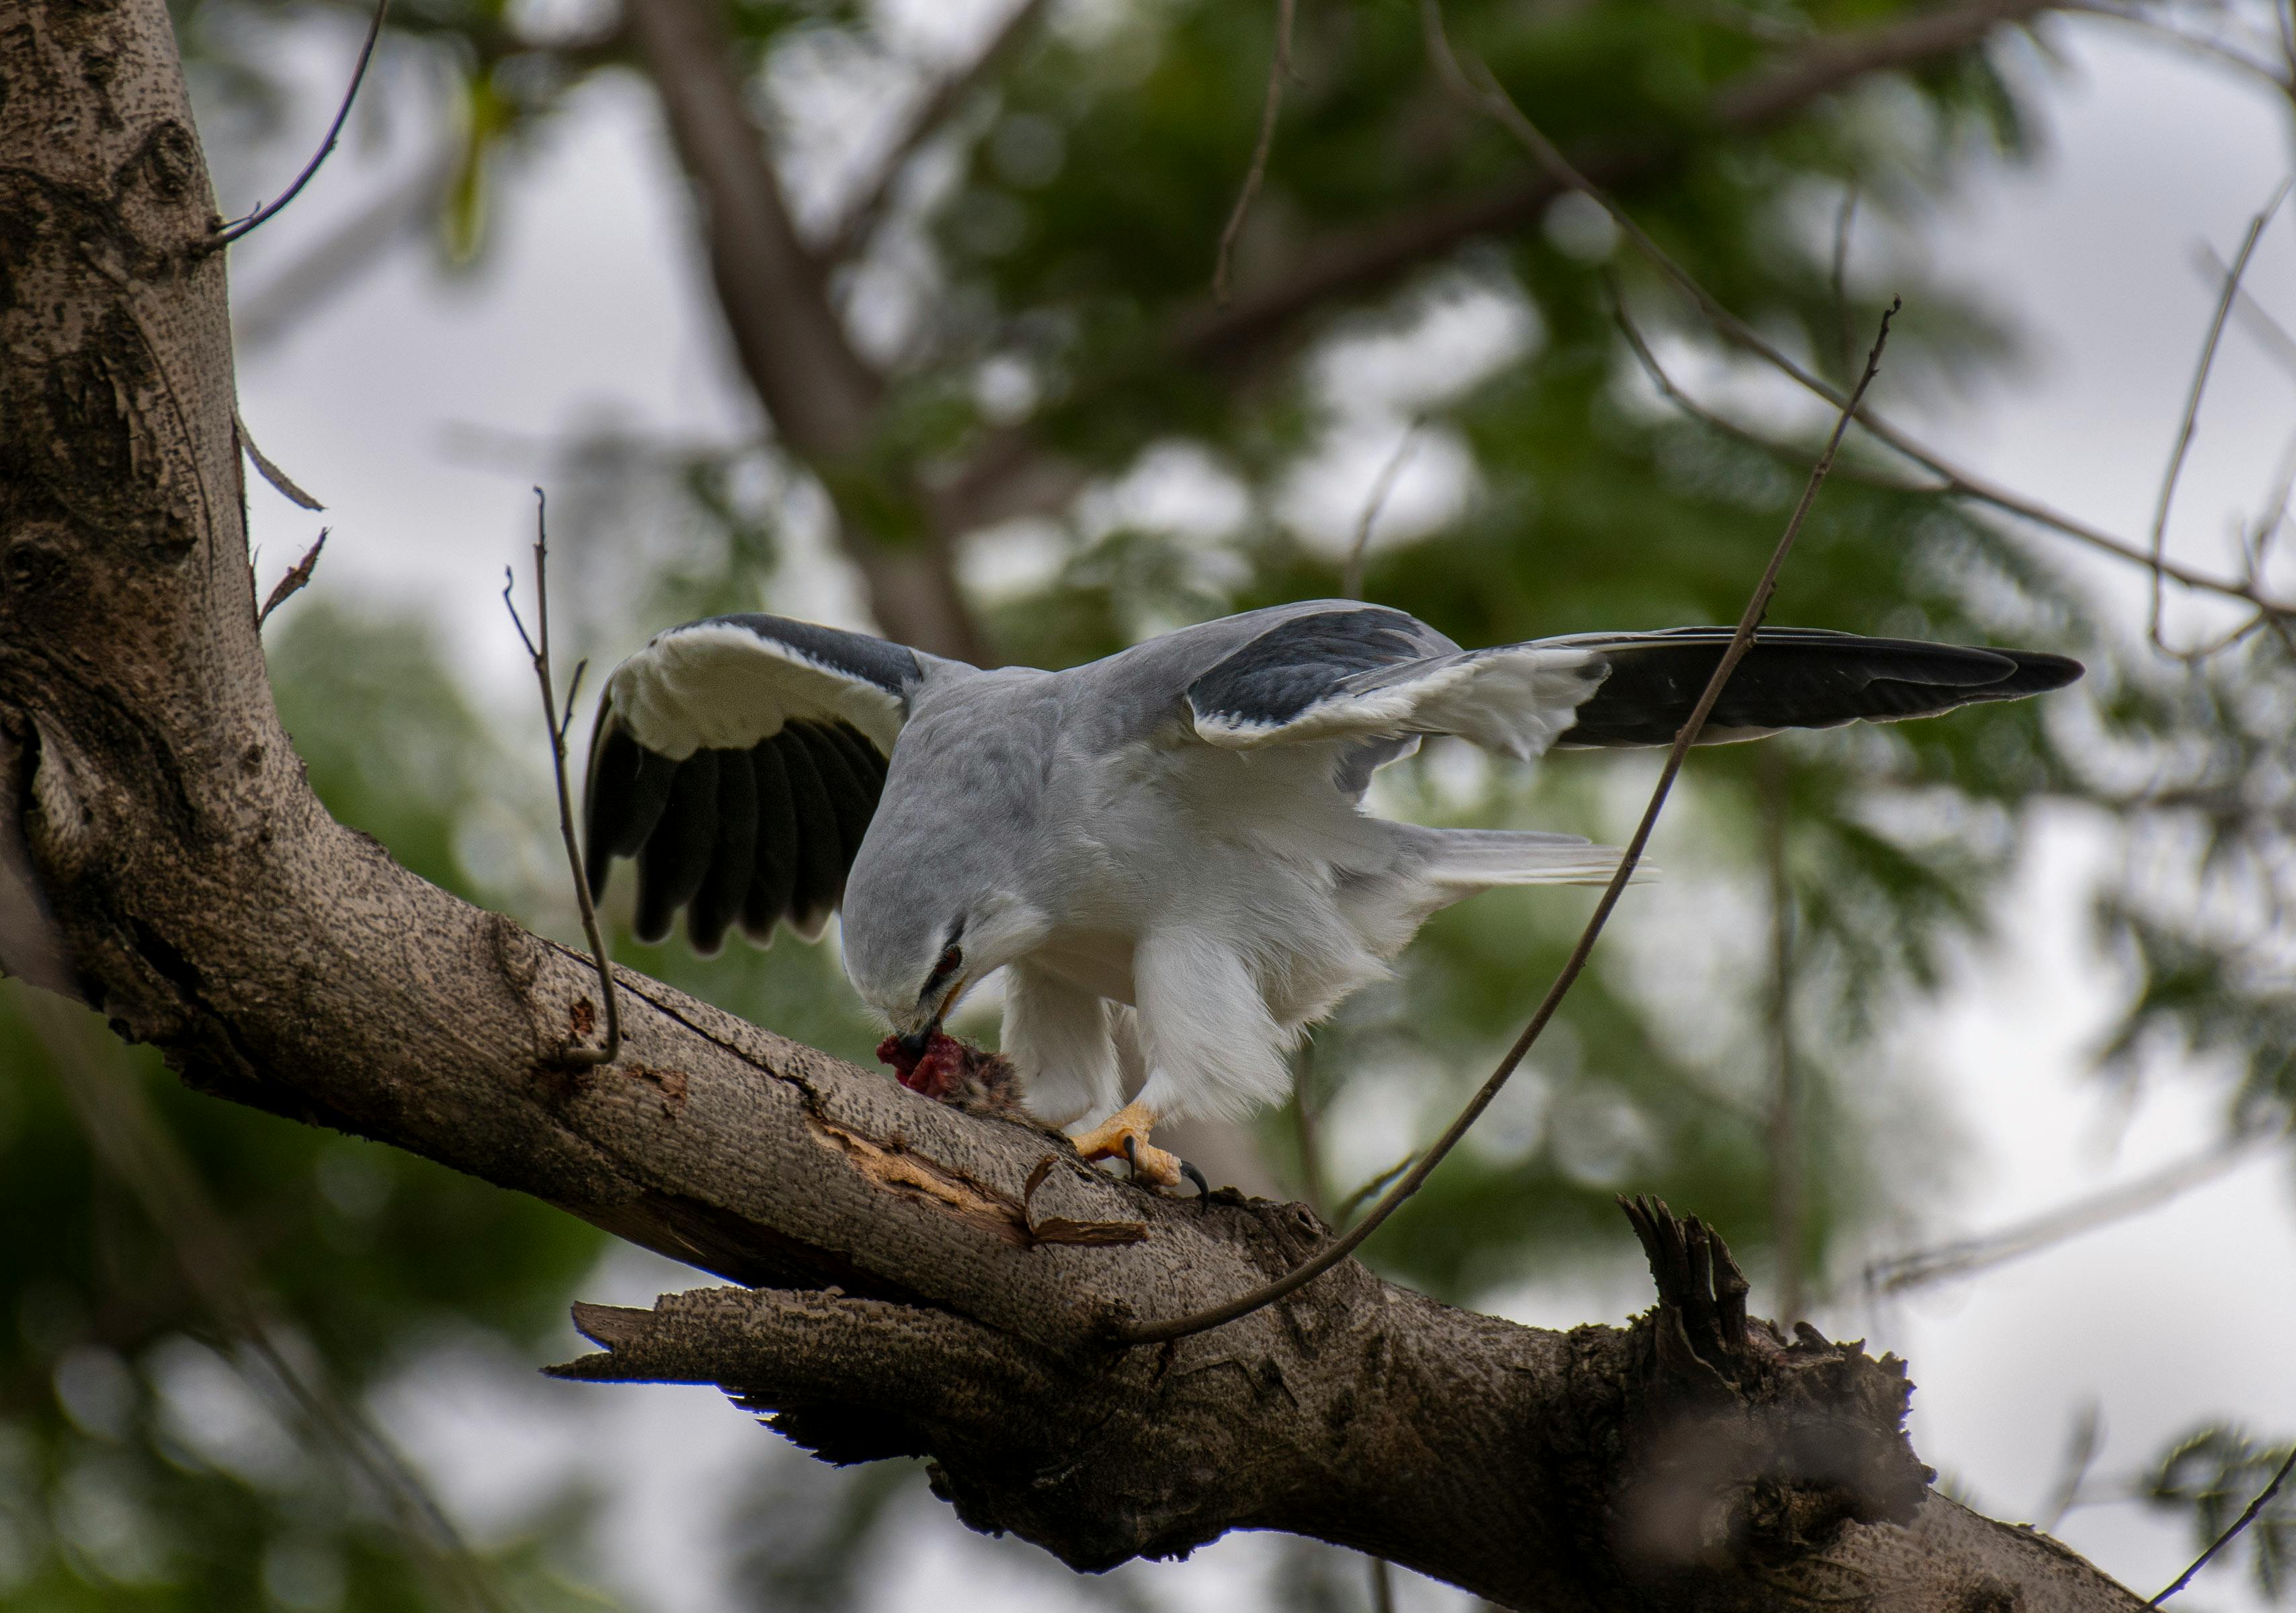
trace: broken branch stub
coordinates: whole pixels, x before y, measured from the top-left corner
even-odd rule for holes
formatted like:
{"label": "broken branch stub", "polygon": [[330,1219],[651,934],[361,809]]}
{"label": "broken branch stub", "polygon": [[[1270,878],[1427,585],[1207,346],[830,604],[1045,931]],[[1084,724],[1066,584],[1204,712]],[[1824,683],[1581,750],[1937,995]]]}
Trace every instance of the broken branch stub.
{"label": "broken branch stub", "polygon": [[1700,1570],[1737,1574],[1784,1567],[1823,1547],[1844,1522],[1906,1524],[1923,1503],[1933,1472],[1919,1462],[1902,1429],[1913,1388],[1902,1360],[1866,1356],[1861,1341],[1837,1345],[1804,1322],[1790,1340],[1771,1323],[1746,1317],[1747,1283],[1721,1238],[1695,1217],[1677,1218],[1660,1200],[1620,1200],[1648,1256],[1660,1299],[1635,1326],[1644,1354],[1627,1396],[1623,1426],[1628,1453],[1614,1504],[1617,1559],[1631,1576],[1655,1581]]}

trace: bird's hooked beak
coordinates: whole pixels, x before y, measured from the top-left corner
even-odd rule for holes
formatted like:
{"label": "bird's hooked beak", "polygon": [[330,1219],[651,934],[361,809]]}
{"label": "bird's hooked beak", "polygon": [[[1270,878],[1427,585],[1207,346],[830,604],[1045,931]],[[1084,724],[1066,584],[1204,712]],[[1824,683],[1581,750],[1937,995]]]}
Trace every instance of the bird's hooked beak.
{"label": "bird's hooked beak", "polygon": [[926,1023],[916,1030],[898,1034],[890,1039],[903,1057],[914,1061],[922,1059],[929,1050],[934,1039],[941,1034],[945,1019],[972,981],[968,975],[952,984]]}

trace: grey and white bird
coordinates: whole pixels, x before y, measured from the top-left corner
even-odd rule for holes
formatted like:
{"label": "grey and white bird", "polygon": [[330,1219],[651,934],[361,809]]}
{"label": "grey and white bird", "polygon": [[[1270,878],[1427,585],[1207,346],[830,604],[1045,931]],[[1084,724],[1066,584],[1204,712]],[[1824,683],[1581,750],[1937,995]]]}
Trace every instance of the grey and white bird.
{"label": "grey and white bird", "polygon": [[[1154,1125],[1176,1116],[1236,1117],[1284,1094],[1291,1044],[1352,992],[1378,978],[1433,912],[1496,885],[1602,882],[1620,853],[1562,833],[1427,828],[1368,816],[1361,803],[1373,772],[1444,734],[1525,761],[1552,749],[1669,745],[1686,718],[1731,636],[1726,627],[1585,635],[1467,651],[1404,611],[1327,600],[1266,609],[1187,627],[1071,670],[980,669],[868,636],[758,613],[712,618],[664,631],[611,674],[594,731],[586,796],[587,880],[602,895],[613,858],[637,859],[636,933],[658,941],[682,906],[693,946],[714,953],[734,923],[760,945],[783,922],[809,940],[840,906],[845,972],[914,1067],[964,995],[1000,969],[1006,981],[1003,1040],[1033,1112],[1055,1126],[1098,1121],[1076,1142],[1088,1159],[1130,1155],[1140,1175],[1172,1184],[1180,1162],[1148,1143]],[[2061,656],[1773,627],[1761,631],[1712,712],[1704,742],[1932,714],[2063,687],[2083,669]],[[1125,1065],[1145,1080],[1125,1103]]]}

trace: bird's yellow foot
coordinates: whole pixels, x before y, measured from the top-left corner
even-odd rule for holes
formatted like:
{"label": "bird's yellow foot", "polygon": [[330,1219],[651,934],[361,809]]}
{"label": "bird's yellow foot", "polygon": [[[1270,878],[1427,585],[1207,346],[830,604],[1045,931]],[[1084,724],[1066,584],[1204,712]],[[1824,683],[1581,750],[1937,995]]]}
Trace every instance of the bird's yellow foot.
{"label": "bird's yellow foot", "polygon": [[1135,1176],[1162,1188],[1177,1188],[1185,1172],[1194,1175],[1178,1157],[1151,1145],[1147,1140],[1156,1119],[1153,1112],[1135,1101],[1097,1126],[1072,1139],[1084,1159],[1125,1159],[1131,1164]]}

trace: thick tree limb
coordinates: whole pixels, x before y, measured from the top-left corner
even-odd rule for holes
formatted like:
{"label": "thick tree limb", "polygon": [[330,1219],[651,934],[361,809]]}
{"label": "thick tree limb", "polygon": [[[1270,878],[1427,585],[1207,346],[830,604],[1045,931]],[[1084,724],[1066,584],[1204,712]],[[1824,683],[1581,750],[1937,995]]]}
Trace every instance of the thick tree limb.
{"label": "thick tree limb", "polygon": [[[0,0],[0,77],[27,86],[0,130],[0,258],[11,291],[0,329],[0,861],[11,880],[0,951],[13,970],[29,956],[125,1034],[159,1044],[189,1084],[224,1098],[394,1142],[750,1287],[676,1297],[645,1313],[584,1308],[579,1320],[609,1349],[569,1373],[723,1382],[833,1458],[926,1453],[964,1519],[1016,1532],[1082,1567],[1186,1549],[1235,1527],[1296,1530],[1394,1559],[1519,1608],[1754,1609],[1790,1601],[1930,1610],[2135,1608],[2135,1599],[2043,1537],[1980,1519],[1932,1494],[1903,1435],[1904,1369],[1802,1330],[1792,1342],[1748,1320],[1719,1240],[1652,1206],[1639,1210],[1661,1303],[1631,1326],[1542,1332],[1439,1306],[1345,1264],[1308,1290],[1215,1332],[1151,1349],[1109,1346],[1107,1322],[1199,1306],[1294,1265],[1329,1233],[1306,1209],[1218,1194],[1205,1213],[1085,1168],[1062,1140],[1017,1120],[943,1108],[629,972],[620,1056],[592,1070],[559,1060],[570,1029],[597,1011],[592,962],[422,883],[320,808],[277,722],[264,673],[242,520],[222,258],[200,252],[213,210],[161,0]],[[1137,1242],[1053,1241],[1054,1222],[1139,1224]]]}
{"label": "thick tree limb", "polygon": [[958,590],[948,552],[919,499],[906,498],[917,512],[906,531],[887,530],[854,495],[873,473],[865,463],[883,388],[880,379],[854,349],[828,294],[823,268],[800,238],[759,130],[750,116],[727,32],[711,0],[637,0],[627,9],[627,31],[660,94],[672,139],[701,198],[712,276],[742,367],[783,438],[820,474],[838,504],[847,553],[860,569],[876,623],[890,636],[932,652],[979,661],[981,647]]}

